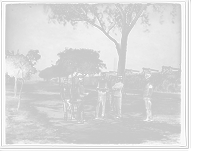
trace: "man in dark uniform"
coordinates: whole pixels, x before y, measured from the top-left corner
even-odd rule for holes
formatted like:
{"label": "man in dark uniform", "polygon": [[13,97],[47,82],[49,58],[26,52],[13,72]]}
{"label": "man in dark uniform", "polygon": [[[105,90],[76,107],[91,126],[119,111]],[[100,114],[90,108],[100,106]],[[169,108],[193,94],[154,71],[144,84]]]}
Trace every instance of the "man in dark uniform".
{"label": "man in dark uniform", "polygon": [[67,120],[67,105],[68,103],[71,112],[71,116],[72,120],[76,120],[76,118],[74,116],[74,107],[72,103],[73,96],[72,87],[68,82],[68,77],[66,76],[64,76],[64,81],[66,82],[62,84],[60,88],[60,95],[63,102],[64,112],[64,118],[66,122]]}
{"label": "man in dark uniform", "polygon": [[77,123],[83,123],[87,120],[84,117],[84,108],[83,103],[85,96],[86,96],[90,93],[85,93],[85,88],[83,83],[84,81],[84,76],[80,75],[78,79],[79,79],[78,83],[76,85],[76,99],[78,104],[77,111]]}
{"label": "man in dark uniform", "polygon": [[151,102],[153,90],[153,86],[150,80],[151,74],[151,72],[150,71],[146,71],[144,72],[145,76],[145,84],[143,97],[145,104],[146,112],[146,116],[147,116],[145,120],[143,121],[150,121],[154,120],[152,118],[152,100]]}
{"label": "man in dark uniform", "polygon": [[107,86],[107,82],[105,78],[105,76],[101,76],[99,80],[97,88],[98,94],[98,100],[96,108],[96,114],[95,119],[99,119],[99,114],[101,108],[101,117],[103,118],[105,115],[106,97],[106,93],[108,90]]}

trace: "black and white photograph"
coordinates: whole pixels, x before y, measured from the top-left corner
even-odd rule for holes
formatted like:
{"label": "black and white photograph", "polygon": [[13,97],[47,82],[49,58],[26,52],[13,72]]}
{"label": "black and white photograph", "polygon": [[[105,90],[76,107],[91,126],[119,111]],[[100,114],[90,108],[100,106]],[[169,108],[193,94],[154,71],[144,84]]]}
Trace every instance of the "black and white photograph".
{"label": "black and white photograph", "polygon": [[1,91],[1,149],[25,148],[68,149],[72,148],[85,149],[89,148],[132,149],[164,148],[187,149],[189,145],[189,86],[188,82],[189,78],[189,34],[188,27],[189,1],[140,1],[82,2],[78,3],[68,2],[11,2],[2,2],[2,22],[1,65],[2,70]]}

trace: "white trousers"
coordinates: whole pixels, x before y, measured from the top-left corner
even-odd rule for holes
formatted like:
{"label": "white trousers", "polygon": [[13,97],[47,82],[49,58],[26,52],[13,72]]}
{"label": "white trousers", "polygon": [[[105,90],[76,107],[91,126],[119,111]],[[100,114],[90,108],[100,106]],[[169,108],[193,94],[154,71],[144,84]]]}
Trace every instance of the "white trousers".
{"label": "white trousers", "polygon": [[117,113],[117,116],[121,117],[121,112],[122,108],[121,110],[122,106],[122,97],[120,96],[121,97],[115,96],[114,97],[114,107]]}

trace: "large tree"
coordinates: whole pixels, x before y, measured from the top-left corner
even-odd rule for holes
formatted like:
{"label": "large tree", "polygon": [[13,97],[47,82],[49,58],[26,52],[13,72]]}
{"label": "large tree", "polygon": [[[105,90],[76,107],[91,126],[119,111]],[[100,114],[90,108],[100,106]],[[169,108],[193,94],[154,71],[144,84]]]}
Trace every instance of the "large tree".
{"label": "large tree", "polygon": [[59,77],[59,87],[60,85],[60,77],[62,77],[66,75],[68,75],[66,67],[62,64],[57,64],[52,66],[53,72],[53,73]]}
{"label": "large tree", "polygon": [[17,83],[18,79],[29,79],[30,75],[30,73],[35,73],[35,68],[33,67],[38,59],[40,58],[40,55],[37,53],[40,51],[36,50],[30,50],[26,56],[25,56],[22,54],[16,53],[18,54],[14,54],[14,51],[7,51],[6,58],[5,56],[6,68],[6,72],[10,77],[14,77],[15,81],[14,88],[14,97],[18,96],[17,95]]}
{"label": "large tree", "polygon": [[58,54],[59,58],[56,64],[60,69],[60,73],[63,75],[71,75],[75,76],[80,75],[84,76],[89,75],[97,74],[102,70],[100,69],[106,68],[106,66],[100,58],[99,53],[98,51],[95,51],[91,49],[76,49],[66,48],[65,50],[59,53]]}
{"label": "large tree", "polygon": [[35,67],[36,62],[40,59],[41,56],[40,55],[38,50],[30,50],[26,56],[22,54],[21,55],[18,50],[17,54],[15,54],[12,52],[7,51],[6,54],[6,74],[11,77],[14,77],[15,81],[14,90],[14,94],[16,98],[17,94],[17,81],[20,80],[22,82],[20,91],[19,95],[18,108],[19,110],[21,96],[21,92],[23,87],[24,81],[25,80],[30,79],[31,74],[35,74],[37,71]]}
{"label": "large tree", "polygon": [[[54,4],[46,5],[45,10],[50,8],[50,12],[47,12],[49,16],[49,20],[54,22],[55,20],[64,25],[69,22],[74,26],[78,23],[81,22],[86,25],[90,25],[95,27],[101,31],[107,38],[113,42],[116,48],[119,57],[118,66],[118,73],[122,75],[124,74],[125,67],[126,63],[126,57],[128,37],[131,31],[140,17],[144,25],[145,24],[149,24],[148,14],[147,9],[148,6],[153,6],[154,11],[159,11],[161,14],[163,10],[163,6],[171,4],[150,4],[146,3],[124,4],[98,3],[100,4]],[[172,5],[171,14],[174,18],[176,10],[176,5]]]}
{"label": "large tree", "polygon": [[50,67],[48,67],[41,71],[40,70],[39,77],[42,78],[47,81],[48,80],[52,79],[53,78],[59,77],[63,76],[60,74],[60,70],[57,65],[53,65]]}

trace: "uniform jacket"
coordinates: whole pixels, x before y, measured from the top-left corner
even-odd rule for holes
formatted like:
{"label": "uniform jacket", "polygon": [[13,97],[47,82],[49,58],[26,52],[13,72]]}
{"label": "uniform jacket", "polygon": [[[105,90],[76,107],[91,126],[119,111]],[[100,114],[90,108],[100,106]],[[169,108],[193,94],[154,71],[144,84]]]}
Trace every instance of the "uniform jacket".
{"label": "uniform jacket", "polygon": [[124,84],[121,82],[119,82],[115,84],[112,88],[114,91],[114,96],[117,97],[122,97],[122,92],[121,92],[123,88]]}
{"label": "uniform jacket", "polygon": [[97,88],[95,88],[99,90],[98,93],[106,93],[109,89],[109,85],[107,80],[105,79],[99,79],[98,83],[97,84]]}
{"label": "uniform jacket", "polygon": [[108,83],[109,88],[108,86],[109,89],[108,94],[113,95],[114,95],[114,91],[112,90],[112,86],[116,83],[113,81],[111,82],[110,80]]}
{"label": "uniform jacket", "polygon": [[143,98],[152,98],[152,92],[149,92],[150,87],[153,91],[153,84],[149,78],[145,80],[143,91]]}
{"label": "uniform jacket", "polygon": [[73,97],[73,93],[71,84],[67,83],[68,84],[63,83],[60,88],[60,95],[62,100],[63,100],[67,99],[65,100],[71,100]]}
{"label": "uniform jacket", "polygon": [[86,97],[85,88],[82,81],[79,81],[76,85],[76,100],[84,100],[85,95]]}

